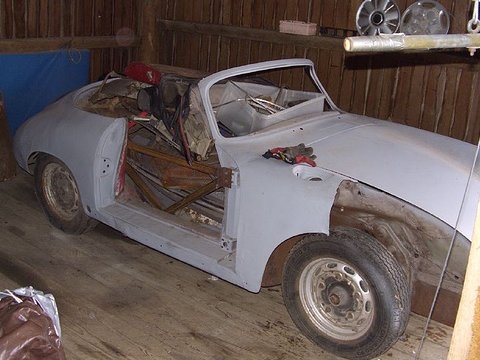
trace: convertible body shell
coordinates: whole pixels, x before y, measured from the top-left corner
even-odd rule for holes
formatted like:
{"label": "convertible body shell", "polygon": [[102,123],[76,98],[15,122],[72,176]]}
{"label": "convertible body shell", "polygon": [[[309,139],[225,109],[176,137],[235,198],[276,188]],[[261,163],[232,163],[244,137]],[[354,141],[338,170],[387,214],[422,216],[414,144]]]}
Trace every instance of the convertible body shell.
{"label": "convertible body shell", "polygon": [[[222,71],[205,78],[197,84],[221,166],[233,170],[232,185],[225,190],[225,207],[220,238],[209,236],[178,220],[175,216],[156,210],[122,204],[117,201],[114,190],[119,171],[119,163],[126,136],[126,119],[101,116],[75,107],[76,99],[98,84],[93,84],[67,95],[25,123],[15,135],[15,155],[20,166],[29,172],[32,155],[43,153],[51,154],[66,164],[75,177],[85,211],[88,215],[117,229],[133,239],[252,291],[259,291],[267,264],[274,250],[287,240],[308,233],[329,233],[332,209],[340,186],[344,181],[359,182],[402,201],[442,222],[452,229],[457,228],[467,239],[471,238],[480,188],[477,175],[471,171],[477,154],[475,146],[443,136],[388,122],[342,112],[334,107],[333,111],[296,117],[245,136],[230,138],[223,137],[218,130],[209,94],[212,85],[225,78],[269,69],[296,66],[308,66],[319,88],[323,89],[314,72],[312,62],[304,59],[287,59],[249,65]],[[313,147],[318,159],[316,169],[301,165],[293,166],[280,161],[268,160],[261,156],[266,150],[279,146],[293,146],[300,143]],[[308,181],[313,177],[323,181]]]}

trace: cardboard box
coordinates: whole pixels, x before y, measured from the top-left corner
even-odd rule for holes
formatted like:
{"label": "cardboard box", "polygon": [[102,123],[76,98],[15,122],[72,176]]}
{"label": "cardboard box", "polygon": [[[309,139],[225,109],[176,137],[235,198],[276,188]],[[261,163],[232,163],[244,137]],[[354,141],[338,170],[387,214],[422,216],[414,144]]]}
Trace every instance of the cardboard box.
{"label": "cardboard box", "polygon": [[317,23],[309,23],[301,21],[285,20],[280,20],[279,29],[280,32],[287,33],[305,35],[316,35],[317,31]]}

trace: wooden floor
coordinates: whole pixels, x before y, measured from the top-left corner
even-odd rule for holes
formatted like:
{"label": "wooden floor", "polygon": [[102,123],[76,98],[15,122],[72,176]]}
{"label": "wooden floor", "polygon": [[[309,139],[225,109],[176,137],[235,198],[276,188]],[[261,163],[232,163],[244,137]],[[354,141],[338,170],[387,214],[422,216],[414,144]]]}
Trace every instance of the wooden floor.
{"label": "wooden floor", "polygon": [[[100,226],[90,233],[80,236],[67,235],[49,225],[35,198],[31,177],[21,173],[14,179],[0,184],[0,289],[11,289],[31,285],[35,288],[54,295],[59,308],[63,342],[68,359],[175,359],[179,360],[204,359],[218,360],[227,359],[337,359],[312,344],[297,331],[284,308],[279,287],[262,290],[259,294],[253,294],[132,241],[106,226]],[[415,359],[426,319],[412,314],[406,335],[380,359]],[[446,359],[452,329],[433,322],[430,327],[424,346],[417,359]]]}

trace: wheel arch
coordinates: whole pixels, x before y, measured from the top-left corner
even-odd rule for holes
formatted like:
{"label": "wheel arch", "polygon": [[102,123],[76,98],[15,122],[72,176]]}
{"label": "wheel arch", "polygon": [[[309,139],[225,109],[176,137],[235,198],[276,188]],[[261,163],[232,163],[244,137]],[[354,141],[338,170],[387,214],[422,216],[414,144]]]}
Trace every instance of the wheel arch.
{"label": "wheel arch", "polygon": [[[25,172],[26,170],[29,174],[33,174],[39,157],[40,156],[48,153],[37,151],[30,153],[29,156],[27,158],[27,162]],[[52,154],[47,154],[50,155]]]}
{"label": "wheel arch", "polygon": [[[373,237],[389,250],[405,271],[413,291],[412,310],[425,316],[428,312],[452,236],[456,235],[456,245],[453,249],[442,286],[444,300],[440,297],[439,302],[437,314],[434,319],[451,326],[455,319],[454,304],[459,301],[469,249],[469,243],[467,239],[439,219],[408,203],[364,184],[346,180],[340,184],[330,214],[330,228],[345,227],[356,229],[365,232]],[[269,257],[262,279],[262,287],[274,286],[281,283],[283,267],[290,251],[306,234],[301,234],[290,238],[279,244]],[[442,302],[446,303],[444,308]]]}
{"label": "wheel arch", "polygon": [[286,259],[292,248],[300,241],[301,241],[306,234],[301,234],[303,235],[298,235],[284,241],[277,246],[271,254],[268,260],[262,278],[261,287],[267,287],[279,285],[281,283],[282,275],[283,270]]}
{"label": "wheel arch", "polygon": [[[436,297],[435,308],[431,318],[450,326],[454,324],[463,284],[470,246],[468,239],[443,221],[409,203],[361,183],[346,181],[340,185],[331,213],[330,222],[330,227],[347,226],[366,232],[382,243],[403,267],[408,277],[412,291],[412,311],[423,316],[429,315],[432,303]],[[436,290],[440,279],[442,279],[441,288],[437,295]],[[444,275],[442,273],[448,255],[448,265]],[[448,253],[452,240],[454,245],[449,255]]]}
{"label": "wheel arch", "polygon": [[[410,270],[413,265],[411,260],[412,256],[418,257],[421,250],[410,244],[403,244],[399,238],[388,226],[388,220],[393,219],[392,210],[389,215],[381,212],[386,210],[386,206],[376,209],[374,205],[377,201],[385,203],[390,197],[367,186],[353,181],[343,181],[339,187],[330,214],[330,229],[338,227],[348,227],[363,231],[372,236],[388,249],[405,270],[405,272],[410,279]],[[265,269],[262,280],[262,286],[266,287],[280,284],[283,266],[290,250],[305,236],[311,234],[301,234],[288,239],[277,246],[270,256]],[[390,204],[393,210],[402,206],[399,204]],[[379,216],[385,220],[382,222],[378,220]],[[368,197],[368,202],[364,200]],[[373,224],[372,219],[376,219]]]}

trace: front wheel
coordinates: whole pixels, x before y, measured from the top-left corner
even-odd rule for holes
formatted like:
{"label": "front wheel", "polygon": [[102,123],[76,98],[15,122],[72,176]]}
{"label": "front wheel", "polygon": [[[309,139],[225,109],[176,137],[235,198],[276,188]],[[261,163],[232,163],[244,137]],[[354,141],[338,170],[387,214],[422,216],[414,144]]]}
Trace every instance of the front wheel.
{"label": "front wheel", "polygon": [[339,229],[331,232],[331,236],[321,235],[308,235],[293,248],[288,257],[284,269],[282,288],[285,304],[292,319],[305,336],[321,347],[337,355],[351,359],[368,359],[378,356],[388,350],[404,332],[410,312],[410,290],[406,276],[402,268],[388,250],[371,236],[354,229]]}
{"label": "front wheel", "polygon": [[65,164],[55,157],[48,155],[41,155],[37,161],[34,174],[35,186],[35,191],[43,209],[52,224],[56,227],[68,233],[76,234],[80,234],[92,229],[98,222],[85,214],[76,182],[71,172]]}

